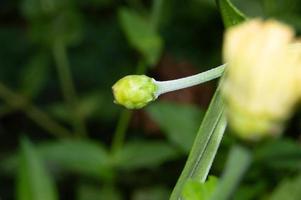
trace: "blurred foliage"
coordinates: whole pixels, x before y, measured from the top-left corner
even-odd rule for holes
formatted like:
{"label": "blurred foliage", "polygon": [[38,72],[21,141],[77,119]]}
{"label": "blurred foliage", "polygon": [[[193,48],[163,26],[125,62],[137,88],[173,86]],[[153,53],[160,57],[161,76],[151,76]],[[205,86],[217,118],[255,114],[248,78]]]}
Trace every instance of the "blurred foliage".
{"label": "blurred foliage", "polygon": [[194,200],[209,200],[212,194],[216,187],[218,180],[216,177],[210,176],[206,182],[202,184],[196,181],[191,180],[188,182],[186,184],[183,191],[183,195],[185,199]]}
{"label": "blurred foliage", "polygon": [[21,153],[19,170],[18,175],[18,189],[17,198],[23,200],[37,200],[39,199],[54,200],[58,199],[58,196],[50,175],[45,171],[43,164],[40,160],[31,143],[25,139],[22,139],[21,144]]}
{"label": "blurred foliage", "polygon": [[[166,100],[153,103],[144,110],[134,112],[124,143],[118,151],[113,153],[110,146],[113,139],[121,108],[113,103],[111,87],[116,80],[125,75],[140,72],[144,65],[147,73],[159,79],[167,77],[162,71],[167,71],[170,78],[182,73],[173,64],[185,63],[185,69],[189,72],[203,71],[220,64],[223,28],[221,17],[214,0],[162,0],[146,1],[134,0],[122,1],[100,0],[31,0],[13,1],[5,0],[0,2],[0,84],[19,95],[17,99],[12,99],[18,106],[13,107],[7,102],[0,88],[0,200],[21,199],[42,199],[112,200],[131,199],[136,200],[167,199],[181,171],[207,105],[204,100],[214,93],[214,87],[209,84],[200,87],[202,91],[194,91],[173,96],[166,96]],[[272,141],[265,141],[257,145],[249,144],[252,151],[254,162],[233,196],[234,200],[263,199],[283,199],[296,200],[301,199],[300,189],[301,151],[300,137],[301,127],[301,113],[297,113],[290,122],[283,137]],[[45,124],[32,120],[25,112],[32,103],[58,125],[70,130],[75,117],[64,101],[53,55],[54,47],[57,43],[64,45],[78,96],[76,110],[85,120],[89,135],[81,137],[75,136],[71,130],[70,138],[56,138],[45,128]],[[301,0],[235,0],[231,2],[249,17],[272,17],[293,25],[299,35],[301,28]],[[225,158],[230,148],[236,141],[227,131],[210,173],[219,176],[225,166]],[[202,187],[195,184],[191,189]],[[170,58],[172,62],[165,62],[166,58]],[[185,192],[194,195],[193,190]]]}
{"label": "blurred foliage", "polygon": [[[163,101],[161,102],[156,102],[146,108],[147,112],[149,113],[151,118],[157,123],[166,134],[169,140],[184,150],[182,151],[189,152],[191,147],[200,122],[202,118],[202,113],[198,107],[191,105],[187,105],[183,104],[183,105],[176,103],[168,103]],[[181,126],[175,126],[175,124],[181,124]]]}

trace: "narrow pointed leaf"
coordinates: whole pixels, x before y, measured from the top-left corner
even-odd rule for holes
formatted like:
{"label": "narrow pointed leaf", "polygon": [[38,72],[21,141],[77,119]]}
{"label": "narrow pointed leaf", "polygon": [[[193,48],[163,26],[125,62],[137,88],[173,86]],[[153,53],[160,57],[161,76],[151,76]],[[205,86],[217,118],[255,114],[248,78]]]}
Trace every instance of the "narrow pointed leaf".
{"label": "narrow pointed leaf", "polygon": [[198,181],[202,183],[205,182],[220,143],[225,130],[227,124],[224,111],[224,104],[218,88],[206,113],[196,137],[187,161],[179,179],[171,195],[170,200],[177,200],[182,199],[181,195],[185,184],[190,179]]}
{"label": "narrow pointed leaf", "polygon": [[229,1],[231,0],[216,0],[218,8],[219,8],[223,21],[224,24],[226,28],[240,23],[246,20],[246,16]]}
{"label": "narrow pointed leaf", "polygon": [[39,157],[32,144],[26,139],[21,139],[21,152],[19,170],[17,184],[17,200],[57,200],[58,197],[55,186],[51,178],[45,169]]}
{"label": "narrow pointed leaf", "polygon": [[147,19],[135,12],[129,9],[124,8],[119,11],[119,18],[123,31],[124,31],[128,41],[132,47],[133,47],[143,55],[148,64],[152,65],[156,63],[160,57],[163,45],[163,42],[160,36],[153,28],[151,24]]}

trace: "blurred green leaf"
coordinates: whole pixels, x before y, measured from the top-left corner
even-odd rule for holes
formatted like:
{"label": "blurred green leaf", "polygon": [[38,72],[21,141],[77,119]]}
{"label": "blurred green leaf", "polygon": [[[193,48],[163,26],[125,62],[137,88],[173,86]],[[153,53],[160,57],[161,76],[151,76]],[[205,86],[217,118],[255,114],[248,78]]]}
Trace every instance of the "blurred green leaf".
{"label": "blurred green leaf", "polygon": [[54,200],[58,199],[58,195],[56,191],[55,186],[51,178],[45,169],[39,157],[32,144],[26,139],[21,139],[21,153],[18,178],[17,184],[18,186],[17,195],[17,199],[20,200]]}
{"label": "blurred green leaf", "polygon": [[106,185],[101,187],[96,185],[86,184],[81,184],[77,190],[77,200],[122,200],[122,196],[120,192],[115,188],[112,186],[106,186]]}
{"label": "blurred green leaf", "polygon": [[33,40],[41,44],[51,46],[58,41],[65,44],[72,44],[78,42],[81,38],[81,24],[82,19],[80,14],[74,5],[74,1],[70,0],[65,1],[55,0],[50,1],[48,0],[23,0],[23,3],[21,4],[21,8],[25,16],[30,23],[30,28],[29,33]]}
{"label": "blurred green leaf", "polygon": [[67,7],[72,6],[73,1],[67,0],[54,0],[48,1],[50,0],[23,0],[21,5],[21,9],[24,15],[28,18],[34,20],[40,18],[45,15],[54,15],[62,11]]}
{"label": "blurred green leaf", "polygon": [[45,86],[49,77],[49,67],[50,61],[47,55],[45,54],[40,53],[31,58],[28,64],[21,70],[20,79],[21,93],[34,99]]}
{"label": "blurred green leaf", "polygon": [[32,21],[31,24],[30,35],[33,40],[41,44],[49,45],[49,46],[53,45],[56,40],[67,45],[71,45],[77,43],[81,40],[82,34],[82,20],[80,14],[74,10],[70,10],[66,9],[66,10],[56,15],[55,18],[48,18],[44,20],[36,21]]}
{"label": "blurred green leaf", "polygon": [[270,200],[300,200],[301,198],[301,192],[300,188],[301,184],[301,174],[297,175],[299,176],[293,178],[282,181],[276,188],[275,190],[269,199]]}
{"label": "blurred green leaf", "polygon": [[262,2],[266,13],[273,16],[277,16],[281,15],[285,13],[292,13],[297,10],[298,10],[298,3],[301,3],[297,0],[263,0],[263,2]]}
{"label": "blurred green leaf", "polygon": [[257,199],[258,196],[262,196],[260,195],[267,189],[265,181],[259,180],[260,179],[258,176],[258,180],[252,184],[241,184],[240,186],[233,196],[233,200],[252,200]]}
{"label": "blurred green leaf", "polygon": [[[112,95],[111,93],[100,91],[96,91],[98,92],[92,92],[82,95],[82,96],[78,101],[78,109],[81,115],[85,118],[89,119],[94,118],[98,120],[101,118],[105,121],[109,121],[113,119],[118,115],[119,107],[117,107],[114,103],[113,105],[113,100],[110,95]],[[64,103],[65,102],[58,102],[52,104],[48,106],[48,111],[54,116],[58,119],[61,120],[65,122],[70,122],[71,119],[72,121],[72,117],[68,108]]]}
{"label": "blurred green leaf", "polygon": [[163,42],[159,34],[152,28],[151,24],[148,20],[137,13],[127,8],[119,9],[119,18],[123,31],[124,31],[128,41],[133,47],[143,55],[149,65],[153,65],[157,62],[160,57],[162,50],[163,46]]}
{"label": "blurred green leaf", "polygon": [[252,157],[251,153],[247,148],[240,146],[235,146],[231,148],[222,177],[219,180],[216,190],[215,190],[210,198],[210,200],[227,200],[231,197],[238,186],[244,175],[251,163]]}
{"label": "blurred green leaf", "polygon": [[[110,167],[108,154],[103,146],[99,143],[88,140],[61,140],[63,141],[50,142],[42,143],[36,148],[38,153],[41,158],[47,165],[51,170],[56,171],[71,172],[98,178],[104,178],[108,179],[112,178],[113,174],[112,168]],[[13,173],[15,168],[19,165],[18,160],[18,154],[16,154],[10,157],[9,157],[2,161],[0,166],[5,172],[9,173]]]}
{"label": "blurred green leaf", "polygon": [[102,147],[99,143],[87,140],[63,140],[65,141],[52,142],[44,143],[38,146],[38,151],[41,156],[50,166],[60,168],[69,172],[75,172],[80,174],[93,176],[98,177],[104,177],[109,178],[112,176],[112,172],[109,166],[109,159],[108,154],[103,146]]}
{"label": "blurred green leaf", "polygon": [[111,0],[86,0],[84,1],[80,0],[76,0],[77,4],[79,4],[81,6],[91,6],[99,8],[104,8],[114,5],[114,3],[116,3],[115,1]]}
{"label": "blurred green leaf", "polygon": [[300,143],[287,139],[282,138],[284,139],[279,139],[272,141],[270,141],[262,145],[257,147],[254,152],[255,160],[258,164],[262,165],[263,164],[269,167],[271,167],[275,169],[301,169],[301,147]]}
{"label": "blurred green leaf", "polygon": [[182,104],[167,102],[156,102],[146,107],[146,110],[151,117],[162,129],[167,136],[170,141],[176,144],[180,147],[186,152],[189,152],[199,127],[199,122],[201,121],[203,114],[197,106]]}
{"label": "blurred green leaf", "polygon": [[131,170],[142,168],[151,168],[156,167],[165,162],[176,158],[178,154],[177,150],[166,143],[157,141],[132,141],[125,144],[123,148],[118,152],[116,154],[114,158],[116,166],[122,169]]}
{"label": "blurred green leaf", "polygon": [[201,183],[198,181],[192,180],[188,180],[185,185],[183,191],[183,196],[185,199],[186,200],[209,200],[209,199],[216,187],[218,180],[216,177],[211,176],[210,175],[208,179],[205,183]]}
{"label": "blurred green leaf", "polygon": [[221,14],[225,27],[229,27],[240,23],[246,20],[246,16],[231,3],[230,0],[216,0],[217,4]]}
{"label": "blurred green leaf", "polygon": [[167,200],[169,196],[170,191],[165,187],[163,186],[155,186],[153,187],[152,187],[140,189],[134,192],[131,199],[134,200]]}

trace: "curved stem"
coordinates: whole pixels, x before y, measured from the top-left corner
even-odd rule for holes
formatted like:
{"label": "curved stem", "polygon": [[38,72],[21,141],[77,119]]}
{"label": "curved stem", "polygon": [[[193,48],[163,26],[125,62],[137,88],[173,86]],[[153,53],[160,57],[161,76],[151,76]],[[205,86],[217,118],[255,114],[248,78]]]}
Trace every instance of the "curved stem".
{"label": "curved stem", "polygon": [[59,124],[54,120],[48,116],[48,114],[44,112],[35,106],[30,103],[26,98],[12,91],[4,85],[5,84],[0,83],[0,98],[2,98],[5,102],[8,105],[14,109],[19,109],[25,112],[26,115],[30,118],[37,124],[51,134],[60,138],[62,138],[67,137],[73,135],[67,129]]}
{"label": "curved stem", "polygon": [[[132,111],[126,110],[124,110],[120,113],[116,129],[114,134],[112,143],[111,147],[111,151],[113,154],[119,150],[122,146],[123,145],[127,129],[132,115]],[[150,23],[153,29],[156,30],[158,29],[159,19],[160,14],[162,11],[162,4],[163,6],[162,0],[153,0],[152,13],[151,22]],[[145,73],[147,69],[147,65],[145,61],[141,58],[138,63],[137,67],[136,68],[136,73],[139,74],[143,74]],[[136,1],[138,3],[141,3],[138,1]],[[135,1],[130,1],[131,2],[135,2]]]}
{"label": "curved stem", "polygon": [[73,123],[74,130],[77,135],[80,136],[86,135],[87,132],[86,129],[83,117],[79,111],[78,108],[78,102],[75,87],[73,83],[72,77],[66,51],[66,48],[64,44],[60,41],[56,41],[53,47],[53,52],[56,63],[57,70],[58,72],[61,85],[62,92],[65,100],[69,107],[70,112],[72,113],[74,118]]}
{"label": "curved stem", "polygon": [[219,77],[223,74],[226,64],[224,64],[220,66],[204,72],[191,76],[174,80],[166,81],[157,81],[153,80],[158,87],[158,89],[156,93],[156,96],[158,96],[164,93],[165,93],[190,87],[206,82]]}

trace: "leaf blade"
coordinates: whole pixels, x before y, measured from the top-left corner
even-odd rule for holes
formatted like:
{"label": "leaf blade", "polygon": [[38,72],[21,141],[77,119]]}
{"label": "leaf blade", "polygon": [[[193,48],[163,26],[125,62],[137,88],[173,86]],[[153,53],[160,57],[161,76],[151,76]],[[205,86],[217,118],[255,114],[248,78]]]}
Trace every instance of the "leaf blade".
{"label": "leaf blade", "polygon": [[17,200],[40,200],[42,199],[47,200],[58,200],[58,195],[55,186],[51,178],[45,169],[39,157],[32,144],[26,139],[21,139],[21,156],[18,176],[17,187]]}
{"label": "leaf blade", "polygon": [[216,0],[217,5],[220,11],[223,21],[224,24],[226,28],[233,26],[242,22],[246,20],[247,18],[243,13],[230,2],[230,0]]}
{"label": "leaf blade", "polygon": [[[182,172],[172,193],[169,200],[175,200],[182,199],[181,195],[184,186],[186,182],[190,179],[196,180],[202,182],[204,182],[208,174],[210,168],[219,146],[221,140],[225,130],[227,123],[225,116],[224,109],[224,104],[218,87],[203,120],[200,127],[189,155],[188,159]],[[201,166],[205,162],[205,167]]]}
{"label": "leaf blade", "polygon": [[126,8],[119,9],[119,20],[121,24],[123,31],[124,31],[129,43],[137,50],[142,54],[149,65],[152,65],[156,63],[160,57],[163,46],[163,41],[159,34],[155,31],[147,20],[140,15],[131,10]]}
{"label": "leaf blade", "polygon": [[177,157],[178,153],[176,149],[166,143],[158,141],[135,141],[131,142],[128,142],[121,150],[116,153],[115,158],[115,162],[116,166],[122,169],[127,170],[133,170],[137,169],[146,168],[156,167],[168,160],[171,160]]}

